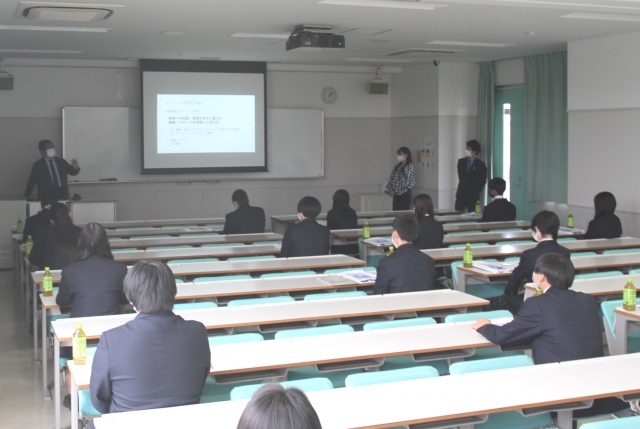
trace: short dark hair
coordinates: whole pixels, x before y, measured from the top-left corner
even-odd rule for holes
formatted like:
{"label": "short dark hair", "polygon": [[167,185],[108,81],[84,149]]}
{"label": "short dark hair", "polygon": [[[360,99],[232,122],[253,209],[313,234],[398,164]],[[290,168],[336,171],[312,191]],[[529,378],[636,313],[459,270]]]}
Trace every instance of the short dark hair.
{"label": "short dark hair", "polygon": [[45,194],[45,195],[41,197],[41,208],[44,209],[51,208],[52,205],[58,202],[57,198],[54,196],[50,194]]}
{"label": "short dark hair", "polygon": [[270,383],[259,388],[247,404],[238,422],[237,429],[321,429],[320,419],[306,396],[302,391],[295,388],[284,389],[279,383]]}
{"label": "short dark hair", "polygon": [[113,259],[113,255],[111,251],[110,244],[105,230],[99,223],[92,222],[85,225],[80,232],[77,247],[77,260],[83,260],[95,254],[109,259]]}
{"label": "short dark hair", "polygon": [[333,208],[335,208],[339,206],[348,206],[350,202],[350,196],[348,192],[344,189],[340,189],[334,192],[332,199],[333,203]]}
{"label": "short dark hair", "polygon": [[609,212],[614,213],[616,208],[617,204],[615,197],[612,193],[608,192],[600,192],[594,197],[595,215],[595,219]]}
{"label": "short dark hair", "polygon": [[539,257],[535,264],[533,272],[544,275],[551,286],[561,289],[569,289],[573,283],[575,274],[575,270],[572,261],[557,253],[547,253]]}
{"label": "short dark hair", "polygon": [[241,189],[237,189],[239,190],[234,191],[232,195],[232,202],[236,202],[237,203],[241,206],[249,205],[249,201],[247,193],[243,190]]}
{"label": "short dark hair", "polygon": [[495,190],[496,191],[498,195],[501,195],[505,192],[506,188],[506,181],[503,179],[499,177],[493,177],[488,183],[488,188],[491,192],[491,190]]}
{"label": "short dark hair", "polygon": [[552,235],[554,239],[557,239],[558,231],[560,226],[560,222],[558,216],[554,213],[548,210],[544,210],[536,214],[533,218],[531,222],[531,229],[535,231],[536,226],[543,235]]}
{"label": "short dark hair", "polygon": [[310,196],[305,196],[298,202],[297,209],[298,213],[301,213],[307,218],[315,219],[321,212],[321,204],[317,198]]}
{"label": "short dark hair", "polygon": [[70,216],[68,208],[65,204],[58,202],[52,204],[48,212],[49,219],[54,222],[53,231],[58,252],[64,261],[65,265],[76,260],[77,252],[77,245],[80,229],[74,225]]}
{"label": "short dark hair", "polygon": [[138,312],[150,314],[160,313],[172,311],[177,291],[175,279],[171,270],[165,263],[158,261],[144,260],[139,261],[130,268],[124,280],[124,291],[127,298],[135,307]]}
{"label": "short dark hair", "polygon": [[414,209],[416,216],[420,218],[427,214],[433,217],[434,215],[433,203],[431,198],[428,194],[424,193],[416,196],[413,201]]}
{"label": "short dark hair", "polygon": [[473,140],[467,141],[466,146],[476,153],[476,155],[480,153],[481,149],[481,146],[478,140],[474,139]]}
{"label": "short dark hair", "polygon": [[38,144],[38,148],[40,151],[44,150],[45,145],[48,143],[53,144],[50,140],[40,140]]}
{"label": "short dark hair", "polygon": [[419,230],[419,224],[415,216],[407,215],[400,215],[395,218],[392,225],[393,226],[393,230],[397,232],[399,236],[403,241],[412,242],[418,236]]}

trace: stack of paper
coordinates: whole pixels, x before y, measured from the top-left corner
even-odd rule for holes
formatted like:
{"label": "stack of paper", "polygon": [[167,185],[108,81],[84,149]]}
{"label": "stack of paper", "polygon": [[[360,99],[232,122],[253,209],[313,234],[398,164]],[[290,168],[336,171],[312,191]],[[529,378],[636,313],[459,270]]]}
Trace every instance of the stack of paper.
{"label": "stack of paper", "polygon": [[376,272],[366,272],[362,270],[355,270],[353,271],[343,272],[339,275],[345,278],[357,283],[370,283],[375,282],[376,278]]}
{"label": "stack of paper", "polygon": [[338,286],[339,285],[348,285],[353,284],[353,281],[339,275],[329,275],[331,276],[321,277],[320,280],[330,285]]}
{"label": "stack of paper", "polygon": [[500,274],[512,272],[517,265],[516,263],[508,262],[494,262],[478,261],[474,261],[472,266],[494,274]]}
{"label": "stack of paper", "polygon": [[392,240],[390,238],[380,237],[372,237],[374,238],[365,239],[364,242],[375,246],[382,247],[392,246],[393,244]]}

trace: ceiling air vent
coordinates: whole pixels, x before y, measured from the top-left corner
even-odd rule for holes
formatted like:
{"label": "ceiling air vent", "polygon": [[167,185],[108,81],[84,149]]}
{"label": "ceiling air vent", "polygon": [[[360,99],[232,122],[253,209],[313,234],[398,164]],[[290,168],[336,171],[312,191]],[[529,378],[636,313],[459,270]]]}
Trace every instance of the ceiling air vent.
{"label": "ceiling air vent", "polygon": [[37,6],[24,9],[22,14],[25,18],[44,21],[64,21],[87,22],[99,21],[107,19],[113,14],[113,10],[102,8],[68,7],[48,6]]}

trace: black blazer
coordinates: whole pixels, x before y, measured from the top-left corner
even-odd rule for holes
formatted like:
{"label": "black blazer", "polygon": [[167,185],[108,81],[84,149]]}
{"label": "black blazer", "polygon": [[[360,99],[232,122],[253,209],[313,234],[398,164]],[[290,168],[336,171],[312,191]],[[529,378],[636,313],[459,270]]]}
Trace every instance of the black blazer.
{"label": "black blazer", "polygon": [[490,341],[498,345],[515,342],[530,340],[534,363],[539,364],[593,358],[603,356],[601,324],[596,301],[592,296],[573,291],[551,287],[543,295],[530,298],[524,302],[513,321],[503,326],[487,325],[477,330]]}
{"label": "black blazer", "polygon": [[31,173],[25,191],[25,197],[31,197],[34,186],[38,186],[38,199],[42,199],[43,195],[53,195],[59,200],[65,200],[69,198],[68,184],[67,175],[76,176],[80,171],[80,169],[77,170],[62,158],[54,157],[54,161],[57,167],[61,183],[60,187],[55,187],[52,178],[51,173],[44,157],[43,157],[32,165]]}
{"label": "black blazer", "polygon": [[459,181],[456,193],[456,199],[465,202],[475,202],[480,199],[480,194],[486,183],[487,179],[487,168],[485,163],[476,157],[468,173],[467,170],[467,156],[458,160],[457,169]]}
{"label": "black blazer", "polygon": [[411,244],[404,244],[397,249],[389,256],[381,259],[378,264],[376,281],[373,292],[375,294],[380,294],[425,291],[434,289],[436,278],[436,270],[434,260],[429,256],[417,249]]}
{"label": "black blazer", "polygon": [[429,249],[442,248],[443,244],[444,232],[443,225],[434,219],[432,216],[425,215],[418,219],[419,225],[419,232],[417,237],[413,242],[414,246],[419,249]]}
{"label": "black blazer", "polygon": [[264,233],[265,229],[265,214],[263,209],[259,207],[254,207],[248,205],[244,206],[241,206],[233,212],[226,214],[223,234],[241,234]]}
{"label": "black blazer", "polygon": [[[65,259],[60,250],[55,237],[55,229],[51,226],[43,230],[38,234],[38,238],[34,242],[29,258],[30,263],[37,266],[41,269],[48,267],[52,270],[57,270],[61,269],[72,261]],[[73,230],[77,240],[81,229],[75,225]]]}
{"label": "black blazer", "polygon": [[524,280],[528,282],[532,282],[533,269],[538,258],[543,255],[549,253],[557,253],[570,260],[570,251],[566,248],[560,245],[554,240],[546,240],[539,243],[535,248],[527,250],[521,256],[519,264],[510,275],[505,290],[505,294],[514,296],[518,294],[521,282]]}
{"label": "black blazer", "polygon": [[[346,205],[345,207],[333,208],[327,213],[327,226],[330,230],[353,229],[359,228],[357,214],[354,209]],[[331,254],[357,254],[359,251],[358,244],[348,244],[346,245],[331,245]]]}
{"label": "black blazer", "polygon": [[308,218],[296,224],[289,224],[283,237],[280,257],[287,257],[310,256],[325,255],[329,254],[330,246],[330,232],[328,228],[320,224],[314,219]]}
{"label": "black blazer", "polygon": [[516,206],[504,198],[499,198],[484,207],[481,222],[488,222],[511,221],[516,220]]}
{"label": "black blazer", "polygon": [[27,242],[26,241],[29,235],[31,235],[34,242],[36,241],[36,237],[44,230],[52,226],[49,219],[48,211],[42,210],[41,211],[32,216],[28,217],[25,221],[23,232],[23,242]]}
{"label": "black blazer", "polygon": [[61,307],[72,305],[70,317],[86,317],[119,314],[123,313],[120,305],[126,305],[128,301],[123,291],[123,280],[127,273],[127,265],[95,254],[86,259],[73,262],[63,268],[56,303]]}
{"label": "black blazer", "polygon": [[204,384],[210,370],[210,352],[206,329],[202,323],[195,321],[185,321],[182,317],[169,313],[149,314],[139,313],[136,318],[122,326],[107,331],[102,334],[93,362],[91,377],[91,399],[95,408],[102,413],[111,413],[195,404],[199,403]]}
{"label": "black blazer", "polygon": [[622,236],[622,228],[620,220],[613,212],[608,212],[603,215],[590,221],[584,238],[588,239],[607,238],[605,239],[618,238]]}

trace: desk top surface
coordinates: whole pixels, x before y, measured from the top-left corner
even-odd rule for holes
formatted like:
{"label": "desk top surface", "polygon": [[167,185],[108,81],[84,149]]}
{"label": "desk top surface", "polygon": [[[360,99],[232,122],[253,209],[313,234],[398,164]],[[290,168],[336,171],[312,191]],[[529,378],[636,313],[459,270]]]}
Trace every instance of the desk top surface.
{"label": "desk top surface", "polygon": [[251,243],[263,241],[277,241],[282,240],[283,235],[275,233],[263,233],[259,234],[216,235],[206,236],[194,236],[162,238],[138,239],[121,240],[111,241],[110,244],[112,248],[143,248],[156,246],[187,245],[219,244],[240,242],[241,243]]}
{"label": "desk top surface", "polygon": [[[596,296],[601,295],[622,294],[623,287],[626,285],[627,279],[632,278],[635,284],[640,285],[640,274],[636,274],[634,275],[614,276],[586,279],[575,279],[571,288],[574,291]],[[527,283],[524,288],[534,291],[536,290],[534,283]]]}
{"label": "desk top surface", "polygon": [[114,260],[122,262],[133,262],[146,259],[163,260],[168,260],[193,258],[220,257],[224,258],[263,255],[276,255],[280,253],[280,247],[272,244],[256,245],[210,247],[201,247],[160,250],[141,250],[117,252],[113,254]]}

